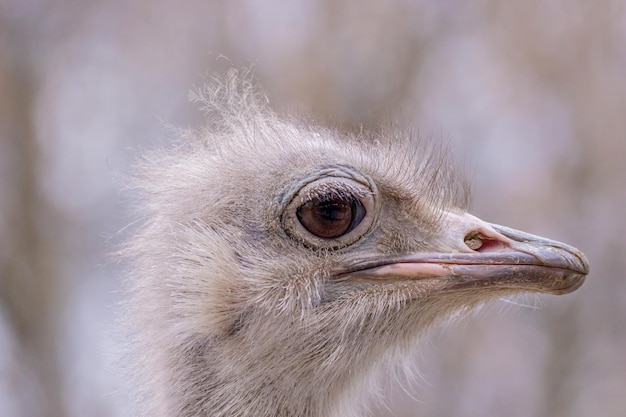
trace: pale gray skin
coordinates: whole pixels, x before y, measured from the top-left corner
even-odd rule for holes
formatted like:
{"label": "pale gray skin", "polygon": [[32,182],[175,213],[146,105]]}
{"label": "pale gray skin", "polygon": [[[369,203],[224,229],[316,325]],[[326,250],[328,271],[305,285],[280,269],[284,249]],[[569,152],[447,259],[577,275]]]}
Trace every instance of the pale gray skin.
{"label": "pale gray skin", "polygon": [[[307,417],[359,415],[360,396],[379,367],[391,368],[432,324],[467,311],[491,299],[527,291],[566,293],[580,286],[589,269],[583,254],[572,247],[481,221],[466,213],[467,189],[456,177],[443,151],[408,135],[395,133],[347,135],[328,129],[279,119],[263,106],[248,80],[231,77],[208,90],[204,102],[211,119],[210,127],[197,133],[182,132],[178,148],[152,152],[137,170],[138,209],[143,222],[132,234],[123,251],[131,266],[128,318],[134,332],[137,382],[141,387],[142,415],[154,417],[229,416]],[[295,212],[306,200],[331,193],[358,195],[368,212],[359,226],[339,239],[318,239],[301,227]]]}

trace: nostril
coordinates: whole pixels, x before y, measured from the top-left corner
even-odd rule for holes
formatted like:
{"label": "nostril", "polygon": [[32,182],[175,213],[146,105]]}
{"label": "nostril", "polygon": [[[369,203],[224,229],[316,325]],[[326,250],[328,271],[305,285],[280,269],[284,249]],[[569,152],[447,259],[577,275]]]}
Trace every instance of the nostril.
{"label": "nostril", "polygon": [[468,235],[467,235],[464,240],[466,245],[471,249],[476,251],[480,249],[483,245],[483,241],[480,234],[478,233],[472,233]]}
{"label": "nostril", "polygon": [[474,232],[467,235],[464,240],[465,244],[472,250],[480,252],[486,252],[499,251],[506,248],[508,246],[499,240],[487,237],[482,234],[478,232]]}

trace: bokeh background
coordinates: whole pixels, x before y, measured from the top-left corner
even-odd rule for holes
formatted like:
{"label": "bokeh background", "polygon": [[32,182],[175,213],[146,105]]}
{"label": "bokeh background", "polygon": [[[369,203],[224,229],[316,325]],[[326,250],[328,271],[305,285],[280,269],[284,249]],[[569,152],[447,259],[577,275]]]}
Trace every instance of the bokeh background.
{"label": "bokeh background", "polygon": [[275,109],[294,111],[340,124],[345,129],[375,128],[390,121],[447,143],[474,185],[473,212],[483,218],[571,243],[585,251],[592,264],[592,275],[580,290],[564,297],[534,296],[496,302],[479,315],[445,327],[415,355],[425,380],[390,388],[385,406],[372,409],[373,417],[470,416],[618,417],[626,414],[626,53],[626,3],[622,0],[530,0],[521,2],[444,0],[167,1],[163,0],[0,0],[0,415],[6,417],[123,416],[130,408],[119,363],[123,345],[115,330],[116,305],[120,300],[119,267],[105,257],[131,220],[121,188],[132,161],[145,148],[168,145],[171,136],[162,124],[198,127],[204,118],[188,98],[189,89],[226,67],[253,66]]}

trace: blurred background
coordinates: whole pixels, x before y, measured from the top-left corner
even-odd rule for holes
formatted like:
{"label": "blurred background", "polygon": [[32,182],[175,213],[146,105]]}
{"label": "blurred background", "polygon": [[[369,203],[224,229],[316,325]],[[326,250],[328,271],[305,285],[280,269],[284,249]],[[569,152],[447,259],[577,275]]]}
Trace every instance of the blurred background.
{"label": "blurred background", "polygon": [[485,312],[446,327],[415,355],[425,380],[390,388],[385,405],[372,410],[375,417],[470,416],[618,417],[626,411],[626,139],[626,2],[622,0],[532,0],[521,2],[442,0],[167,1],[163,0],[0,0],[0,415],[6,417],[123,416],[130,408],[119,363],[123,346],[115,329],[120,269],[106,257],[130,219],[121,179],[142,148],[167,145],[170,137],[162,123],[198,127],[203,115],[188,100],[188,91],[227,66],[253,66],[276,111],[295,110],[323,121],[330,118],[346,129],[372,128],[391,121],[447,143],[474,185],[473,212],[482,218],[567,242],[582,249],[590,259],[593,272],[581,290],[563,297],[535,296],[492,304]]}

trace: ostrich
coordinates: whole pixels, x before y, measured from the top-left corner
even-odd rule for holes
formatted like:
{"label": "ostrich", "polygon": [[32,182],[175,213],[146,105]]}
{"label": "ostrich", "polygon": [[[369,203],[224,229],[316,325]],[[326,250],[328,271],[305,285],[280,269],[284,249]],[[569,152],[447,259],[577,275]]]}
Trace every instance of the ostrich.
{"label": "ostrich", "polygon": [[206,129],[181,132],[177,148],[153,152],[139,163],[135,179],[141,223],[127,240],[123,252],[130,264],[128,316],[133,330],[137,383],[141,388],[141,415],[160,417],[223,416],[286,417],[359,416],[360,397],[379,370],[403,360],[409,347],[436,322],[458,316],[489,300],[525,292],[567,294],[582,285],[589,268],[583,253],[568,245],[484,221],[467,213],[468,189],[451,168],[443,149],[399,132],[348,134],[277,116],[269,110],[250,78],[231,73],[202,94],[201,99],[209,115]]}

